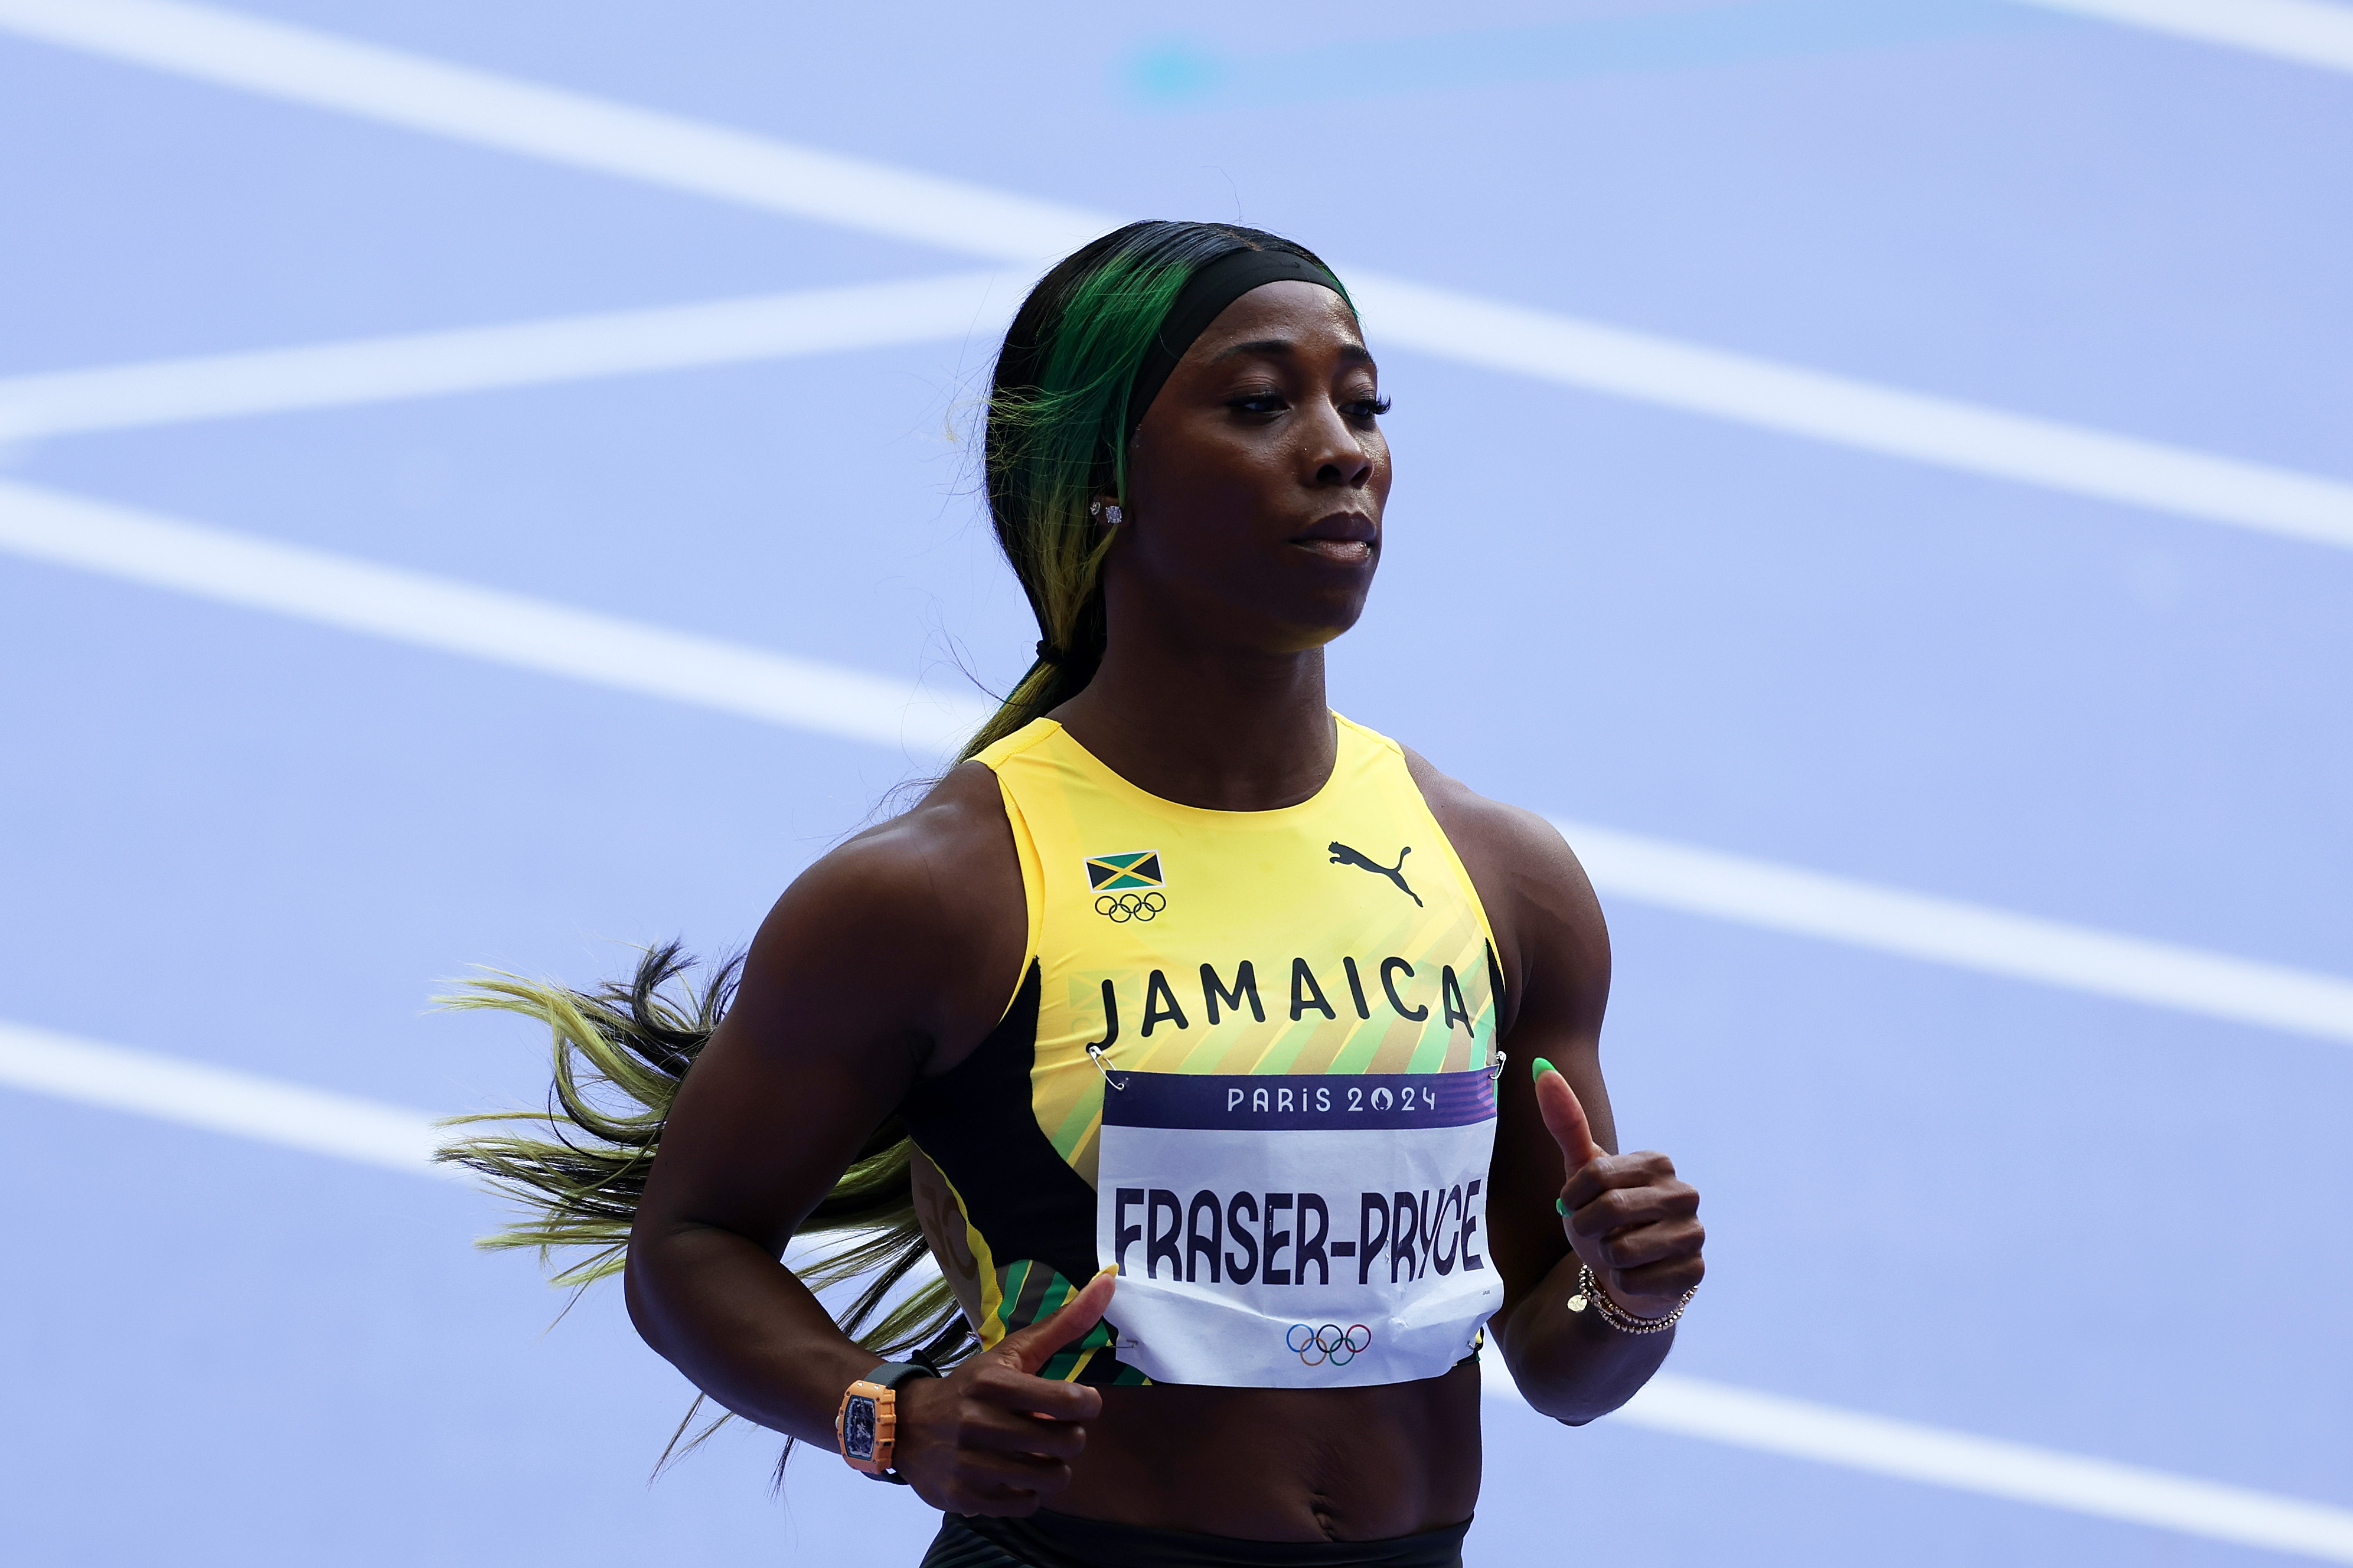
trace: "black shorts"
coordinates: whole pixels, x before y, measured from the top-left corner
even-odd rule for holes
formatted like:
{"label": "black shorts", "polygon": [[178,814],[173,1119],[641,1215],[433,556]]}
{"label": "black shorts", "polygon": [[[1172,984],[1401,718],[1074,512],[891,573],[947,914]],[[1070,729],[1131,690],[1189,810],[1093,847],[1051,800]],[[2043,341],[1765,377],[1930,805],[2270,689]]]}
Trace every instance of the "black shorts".
{"label": "black shorts", "polygon": [[1462,1544],[1470,1521],[1421,1534],[1369,1542],[1270,1542],[1086,1520],[1041,1510],[1027,1518],[1010,1519],[947,1515],[920,1568],[1461,1568]]}

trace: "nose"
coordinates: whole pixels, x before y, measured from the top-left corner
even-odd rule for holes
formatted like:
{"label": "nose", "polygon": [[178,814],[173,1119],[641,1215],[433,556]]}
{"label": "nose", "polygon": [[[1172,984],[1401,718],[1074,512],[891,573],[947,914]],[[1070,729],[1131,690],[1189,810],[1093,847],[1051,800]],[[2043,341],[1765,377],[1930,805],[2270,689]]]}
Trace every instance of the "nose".
{"label": "nose", "polygon": [[1370,482],[1376,463],[1358,435],[1330,398],[1318,400],[1315,416],[1310,423],[1303,467],[1313,475],[1311,483],[1317,488],[1363,489]]}

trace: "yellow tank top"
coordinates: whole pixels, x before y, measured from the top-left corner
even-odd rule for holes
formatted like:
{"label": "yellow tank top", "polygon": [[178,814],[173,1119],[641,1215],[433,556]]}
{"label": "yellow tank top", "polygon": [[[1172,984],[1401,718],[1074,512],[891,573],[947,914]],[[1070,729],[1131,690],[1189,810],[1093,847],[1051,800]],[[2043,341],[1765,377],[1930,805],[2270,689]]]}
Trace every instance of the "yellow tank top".
{"label": "yellow tank top", "polygon": [[[1040,719],[979,754],[997,777],[1020,860],[1029,929],[1024,979],[1000,1026],[958,1068],[920,1085],[902,1110],[919,1149],[944,1178],[944,1193],[924,1209],[926,1231],[985,1344],[1050,1311],[1104,1264],[1124,1273],[1109,1323],[1050,1363],[1045,1374],[1093,1383],[1164,1380],[1255,1384],[1390,1381],[1434,1363],[1442,1338],[1461,1355],[1469,1335],[1408,1325],[1474,1312],[1501,1289],[1478,1254],[1500,975],[1478,894],[1391,741],[1336,716],[1336,765],[1314,797],[1287,808],[1246,814],[1188,807],[1152,796],[1105,768],[1053,721]],[[1266,1362],[1211,1350],[1261,1320],[1295,1342]],[[1135,1184],[1097,1194],[1107,1145]],[[1366,1175],[1311,1191],[1309,1173],[1353,1163]],[[1168,1298],[1144,1340],[1134,1324],[1153,1291]]]}

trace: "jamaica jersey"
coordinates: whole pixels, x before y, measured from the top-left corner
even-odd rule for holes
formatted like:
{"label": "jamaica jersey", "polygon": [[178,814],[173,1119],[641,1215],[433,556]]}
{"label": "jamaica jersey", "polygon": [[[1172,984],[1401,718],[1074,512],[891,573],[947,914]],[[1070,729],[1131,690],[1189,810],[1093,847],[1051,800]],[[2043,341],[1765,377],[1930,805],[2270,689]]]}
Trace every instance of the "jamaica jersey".
{"label": "jamaica jersey", "polygon": [[1336,716],[1336,765],[1315,796],[1291,808],[1249,813],[1197,809],[1154,797],[1111,772],[1050,720],[1037,721],[979,754],[997,777],[1018,854],[1027,907],[1029,962],[1002,1022],[965,1062],[913,1090],[902,1111],[918,1149],[917,1203],[931,1246],[985,1344],[1051,1312],[1104,1266],[1121,1276],[1107,1320],[1047,1364],[1044,1375],[1090,1383],[1179,1382],[1237,1386],[1350,1386],[1438,1375],[1470,1351],[1503,1289],[1485,1252],[1483,1187],[1493,1145],[1498,969],[1482,902],[1393,742]]}

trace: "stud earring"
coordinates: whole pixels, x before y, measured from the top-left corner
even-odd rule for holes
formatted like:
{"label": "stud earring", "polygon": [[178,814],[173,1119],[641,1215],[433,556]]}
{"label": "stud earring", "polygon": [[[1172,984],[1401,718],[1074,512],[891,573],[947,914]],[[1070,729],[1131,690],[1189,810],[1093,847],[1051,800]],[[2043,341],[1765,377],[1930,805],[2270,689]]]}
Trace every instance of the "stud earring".
{"label": "stud earring", "polygon": [[1098,521],[1107,521],[1110,526],[1118,527],[1124,522],[1124,515],[1122,508],[1116,504],[1107,505],[1099,500],[1091,503],[1090,515]]}

